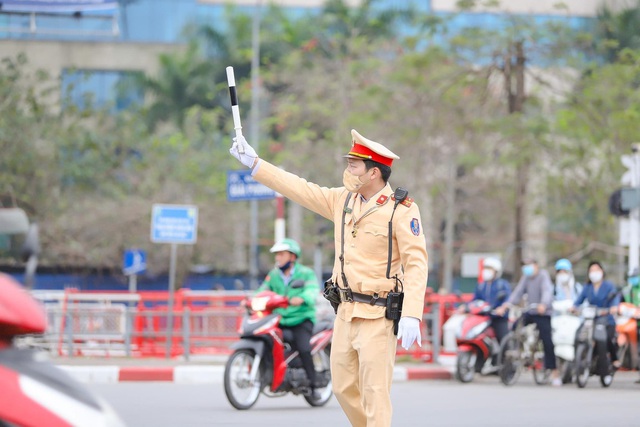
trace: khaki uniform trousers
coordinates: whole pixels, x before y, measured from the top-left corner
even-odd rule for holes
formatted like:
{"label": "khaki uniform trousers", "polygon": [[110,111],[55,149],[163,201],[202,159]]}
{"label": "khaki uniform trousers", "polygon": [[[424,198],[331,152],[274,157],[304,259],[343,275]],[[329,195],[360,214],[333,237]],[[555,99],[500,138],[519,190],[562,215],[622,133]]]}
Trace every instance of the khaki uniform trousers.
{"label": "khaki uniform trousers", "polygon": [[331,352],[331,371],[334,394],[353,427],[391,427],[392,410],[390,393],[393,376],[397,339],[393,332],[393,321],[383,318],[370,319],[356,318],[346,321],[337,316],[335,320]]}

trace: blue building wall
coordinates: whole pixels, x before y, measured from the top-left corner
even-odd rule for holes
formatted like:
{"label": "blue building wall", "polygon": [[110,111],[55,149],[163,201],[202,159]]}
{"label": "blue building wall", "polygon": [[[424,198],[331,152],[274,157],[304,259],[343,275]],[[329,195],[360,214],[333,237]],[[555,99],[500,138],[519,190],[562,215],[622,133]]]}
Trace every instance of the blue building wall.
{"label": "blue building wall", "polygon": [[[87,41],[177,43],[184,41],[183,32],[186,26],[208,24],[224,31],[227,24],[225,5],[200,3],[196,0],[138,0],[130,4],[122,2],[119,11],[86,12],[82,18],[76,18],[69,15],[37,17],[37,25],[42,32],[34,34],[0,31],[0,39],[48,39],[78,41]],[[124,98],[117,90],[118,83],[128,77],[128,71],[68,70],[62,76],[62,90],[70,92],[71,102],[83,109],[87,99],[92,99],[96,107],[107,107],[116,111],[125,109],[133,104],[142,102],[142,94],[130,94]],[[506,25],[505,15],[491,13],[439,13],[435,15],[446,20],[449,34],[454,34],[467,27],[474,26],[498,30]],[[429,0],[380,0],[373,5],[381,10],[411,6],[419,13],[431,13],[431,5]],[[28,15],[0,14],[0,27],[21,28],[28,31],[30,23]],[[585,28],[594,21],[588,18],[549,16],[535,16],[535,21],[560,20],[575,28]],[[318,13],[320,8],[289,7],[287,11],[292,17]],[[108,20],[98,20],[91,17],[114,18],[120,31],[118,36],[93,35],[92,32],[110,33],[113,23]],[[251,15],[256,8],[247,6],[236,6],[234,10]],[[50,34],[46,31],[57,31],[57,34]]]}

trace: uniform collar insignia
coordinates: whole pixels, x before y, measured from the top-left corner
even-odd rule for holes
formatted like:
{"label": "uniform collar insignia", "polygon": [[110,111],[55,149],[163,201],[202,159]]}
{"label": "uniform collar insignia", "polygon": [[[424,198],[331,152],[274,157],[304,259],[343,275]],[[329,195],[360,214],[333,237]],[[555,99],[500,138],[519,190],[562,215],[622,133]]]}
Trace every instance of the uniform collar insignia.
{"label": "uniform collar insignia", "polygon": [[385,204],[389,198],[388,196],[384,195],[380,195],[380,196],[376,201],[376,205],[381,206]]}

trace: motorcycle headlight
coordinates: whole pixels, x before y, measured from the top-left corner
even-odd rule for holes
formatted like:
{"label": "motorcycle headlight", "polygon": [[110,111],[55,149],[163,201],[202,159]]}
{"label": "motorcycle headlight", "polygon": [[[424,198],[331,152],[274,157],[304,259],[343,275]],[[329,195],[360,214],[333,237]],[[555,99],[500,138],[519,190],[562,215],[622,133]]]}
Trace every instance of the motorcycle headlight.
{"label": "motorcycle headlight", "polygon": [[266,309],[266,305],[269,299],[269,297],[256,297],[251,300],[251,309],[254,311],[263,311]]}

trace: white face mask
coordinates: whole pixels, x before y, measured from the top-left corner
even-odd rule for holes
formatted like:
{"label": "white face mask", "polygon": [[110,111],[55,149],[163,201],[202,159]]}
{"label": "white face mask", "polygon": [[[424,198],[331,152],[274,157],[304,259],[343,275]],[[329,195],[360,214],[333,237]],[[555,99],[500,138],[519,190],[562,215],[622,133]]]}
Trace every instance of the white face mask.
{"label": "white face mask", "polygon": [[569,281],[570,276],[566,273],[558,273],[556,276],[556,284],[559,285],[566,285]]}
{"label": "white face mask", "polygon": [[601,282],[603,278],[603,272],[601,271],[594,271],[589,273],[589,278],[591,282],[595,284]]}
{"label": "white face mask", "polygon": [[360,178],[360,177],[353,174],[346,168],[343,174],[343,184],[349,192],[357,192],[365,183]]}
{"label": "white face mask", "polygon": [[493,280],[493,279],[495,275],[493,270],[491,269],[483,269],[482,272],[482,277],[483,281],[487,282]]}

